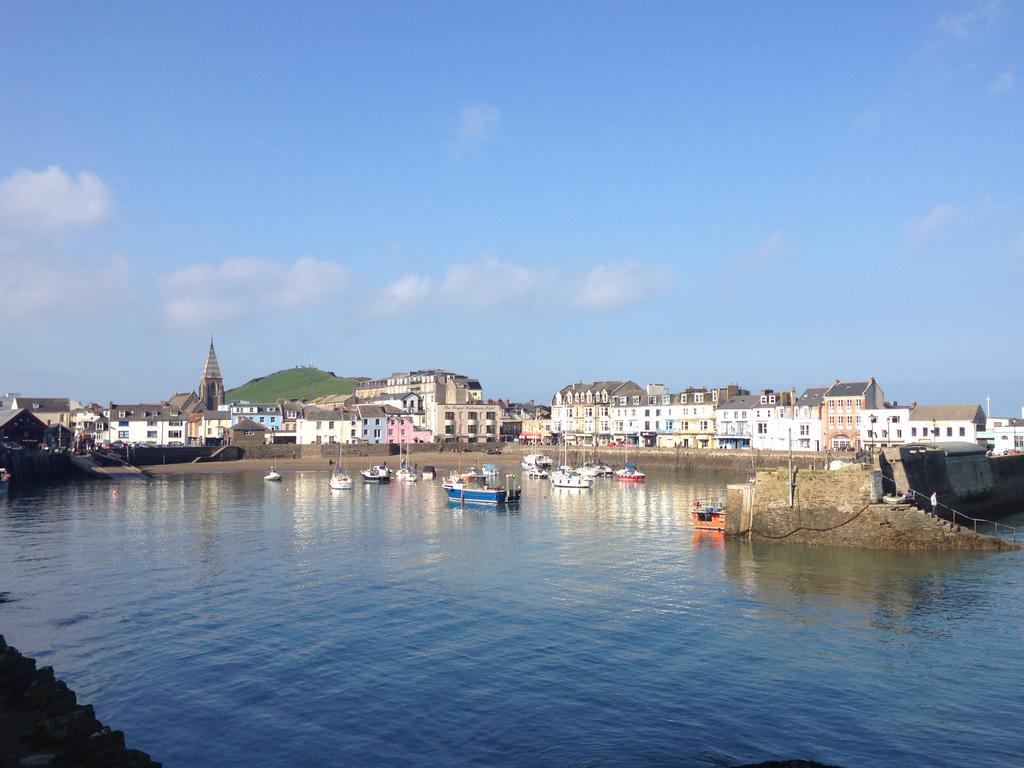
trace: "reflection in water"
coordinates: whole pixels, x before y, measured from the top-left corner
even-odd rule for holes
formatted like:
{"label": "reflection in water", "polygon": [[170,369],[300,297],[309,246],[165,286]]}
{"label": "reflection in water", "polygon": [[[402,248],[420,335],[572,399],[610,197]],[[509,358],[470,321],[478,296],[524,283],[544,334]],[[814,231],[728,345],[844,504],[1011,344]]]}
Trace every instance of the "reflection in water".
{"label": "reflection in water", "polygon": [[[438,481],[329,490],[327,472],[287,472],[281,484],[263,482],[261,472],[162,477],[114,486],[84,482],[0,498],[0,590],[12,594],[0,607],[0,628],[12,642],[56,667],[99,712],[169,766],[264,766],[319,764],[327,753],[339,764],[722,765],[798,754],[837,764],[1015,765],[1024,745],[1014,729],[994,729],[975,713],[1020,708],[1013,674],[1024,624],[1024,557],[1008,555],[888,553],[737,541],[691,527],[692,501],[721,499],[731,478],[651,479],[640,487],[600,479],[589,492],[560,489],[524,478],[523,504],[510,510],[448,504]],[[1005,666],[975,664],[978,649]]]}

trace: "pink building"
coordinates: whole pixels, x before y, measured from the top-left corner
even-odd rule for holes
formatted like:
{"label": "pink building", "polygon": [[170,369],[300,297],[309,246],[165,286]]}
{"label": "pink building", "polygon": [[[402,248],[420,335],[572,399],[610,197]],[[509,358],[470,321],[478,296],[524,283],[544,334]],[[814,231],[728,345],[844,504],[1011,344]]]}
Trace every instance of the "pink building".
{"label": "pink building", "polygon": [[393,417],[388,419],[387,428],[387,442],[397,444],[420,443],[428,443],[432,441],[432,433],[428,430],[421,429],[414,426],[411,419]]}

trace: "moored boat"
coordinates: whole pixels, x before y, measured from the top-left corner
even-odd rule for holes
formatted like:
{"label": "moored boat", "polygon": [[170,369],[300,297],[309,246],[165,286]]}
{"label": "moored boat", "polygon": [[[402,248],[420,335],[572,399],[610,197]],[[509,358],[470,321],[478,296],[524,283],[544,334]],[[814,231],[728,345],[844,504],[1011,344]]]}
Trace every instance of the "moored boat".
{"label": "moored boat", "polygon": [[523,457],[521,464],[522,469],[529,470],[533,468],[550,468],[553,464],[553,460],[549,457],[543,454],[530,454]]}
{"label": "moored boat", "polygon": [[637,468],[635,464],[627,463],[623,469],[619,470],[615,473],[616,479],[623,482],[644,482],[647,476]]}
{"label": "moored boat", "polygon": [[436,475],[436,471],[434,465],[425,465],[422,470],[421,475],[423,479],[427,480],[431,480],[435,479]]}
{"label": "moored boat", "polygon": [[592,487],[593,482],[593,478],[585,476],[579,472],[572,469],[566,466],[562,466],[558,470],[551,474],[551,483],[553,487],[561,488],[582,489],[588,489]]}
{"label": "moored boat", "polygon": [[4,467],[0,467],[0,493],[7,493],[9,489],[10,481],[11,476]]}
{"label": "moored boat", "polygon": [[482,472],[471,471],[457,475],[450,476],[443,486],[449,501],[464,504],[507,505],[517,504],[520,500],[522,490],[514,487],[512,476],[509,476],[507,486],[498,486],[492,482],[492,477]]}
{"label": "moored boat", "polygon": [[603,462],[589,462],[578,468],[578,472],[583,475],[591,478],[598,477],[612,476],[616,473],[613,468]]}
{"label": "moored boat", "polygon": [[546,468],[540,467],[534,467],[526,471],[528,478],[535,479],[545,479],[549,478],[550,474]]}
{"label": "moored boat", "polygon": [[725,513],[720,505],[709,502],[703,502],[699,500],[693,502],[693,509],[691,513],[691,518],[695,529],[701,530],[725,532]]}
{"label": "moored boat", "polygon": [[277,472],[275,467],[273,465],[268,472],[264,477],[264,481],[280,482],[282,478],[281,474]]}
{"label": "moored boat", "polygon": [[364,482],[382,484],[390,482],[391,474],[389,468],[384,464],[376,465],[368,469],[361,470],[360,473]]}

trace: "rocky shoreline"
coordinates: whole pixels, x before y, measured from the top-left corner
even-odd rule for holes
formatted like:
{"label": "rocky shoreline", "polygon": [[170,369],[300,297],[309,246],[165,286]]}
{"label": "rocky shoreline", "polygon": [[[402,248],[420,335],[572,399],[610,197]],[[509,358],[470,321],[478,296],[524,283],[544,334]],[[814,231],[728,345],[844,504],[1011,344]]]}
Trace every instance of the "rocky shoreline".
{"label": "rocky shoreline", "polygon": [[96,717],[92,706],[78,704],[75,693],[62,681],[56,680],[51,666],[36,668],[35,660],[24,656],[0,635],[0,767],[15,766],[45,766],[59,768],[160,768],[160,764],[141,751],[127,748],[123,732],[104,726]]}

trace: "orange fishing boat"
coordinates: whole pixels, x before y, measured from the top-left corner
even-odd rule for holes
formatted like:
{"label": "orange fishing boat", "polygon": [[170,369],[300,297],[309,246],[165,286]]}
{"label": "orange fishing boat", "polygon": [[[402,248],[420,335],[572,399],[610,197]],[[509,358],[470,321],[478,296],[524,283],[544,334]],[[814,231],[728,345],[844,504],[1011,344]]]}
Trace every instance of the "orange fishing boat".
{"label": "orange fishing boat", "polygon": [[699,500],[694,500],[691,515],[692,521],[695,529],[700,530],[721,532],[725,532],[725,512],[719,505],[709,502],[703,502]]}

